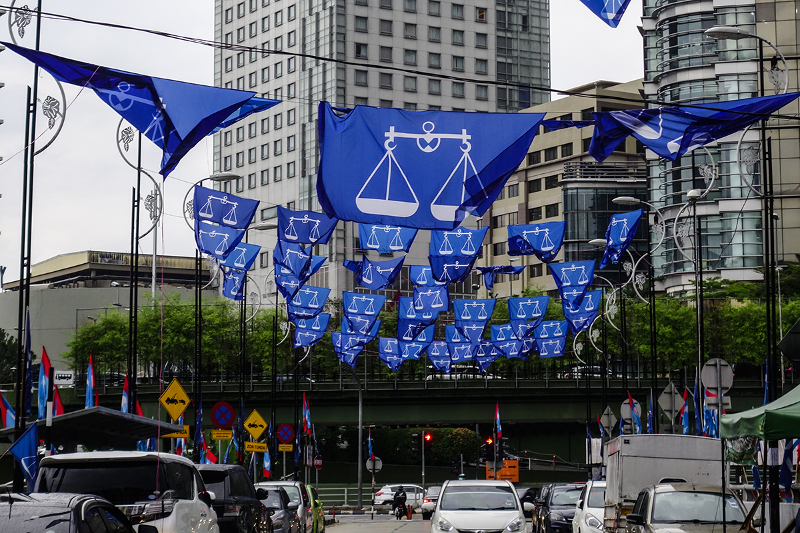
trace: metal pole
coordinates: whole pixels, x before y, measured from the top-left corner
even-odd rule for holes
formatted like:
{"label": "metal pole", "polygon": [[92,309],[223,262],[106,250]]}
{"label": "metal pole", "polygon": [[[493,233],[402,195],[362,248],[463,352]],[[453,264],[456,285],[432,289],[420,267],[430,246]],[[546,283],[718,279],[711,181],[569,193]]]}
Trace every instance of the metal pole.
{"label": "metal pole", "polygon": [[[127,366],[127,373],[129,380],[129,386],[133,379],[133,311],[132,311],[134,299],[133,290],[134,268],[135,268],[133,259],[136,245],[135,225],[136,211],[136,199],[137,193],[136,188],[132,188],[131,213],[130,255],[129,280],[129,301],[128,310],[129,314],[128,327]],[[129,397],[128,408],[128,413],[135,413],[135,404]]]}
{"label": "metal pole", "polygon": [[357,504],[357,508],[361,509],[363,505],[363,481],[362,477],[363,449],[363,398],[361,385],[357,373],[354,368],[351,368],[358,387],[358,448],[357,471],[358,493]]}
{"label": "metal pole", "polygon": [[[648,240],[647,244],[650,257],[649,266],[650,292],[648,296],[649,301],[650,335],[651,375],[651,397],[655,398],[658,386],[657,365],[658,367],[657,354],[656,313],[655,280],[654,277],[653,252],[650,248],[650,244],[649,237],[651,233],[650,214],[648,208],[647,225],[647,230]],[[654,418],[654,432],[659,434],[659,422],[658,409],[654,408],[656,415]]]}
{"label": "metal pole", "polygon": [[139,132],[138,149],[137,176],[136,184],[135,205],[135,216],[134,247],[132,259],[133,267],[132,291],[133,297],[130,303],[130,314],[132,317],[132,375],[129,382],[130,388],[130,405],[136,406],[137,396],[138,354],[138,282],[139,260],[139,244],[140,218],[139,208],[140,204],[142,161],[142,143],[143,135]]}
{"label": "metal pole", "polygon": [[[778,334],[776,338],[776,342],[780,342],[784,334],[783,332],[782,311],[782,300],[780,278],[780,272],[782,267],[776,265],[775,270],[777,277],[778,312],[778,326],[779,324]],[[779,351],[781,376],[781,396],[784,392],[785,380],[784,358],[782,352]]]}
{"label": "metal pole", "polygon": [[425,437],[426,431],[423,429],[421,433],[421,438],[422,460],[422,472],[421,470],[422,478],[422,487],[424,492],[425,484]]}
{"label": "metal pole", "polygon": [[695,240],[693,253],[694,259],[695,281],[696,321],[697,362],[698,376],[702,368],[703,360],[702,313],[702,283],[701,252],[701,234],[698,222],[697,211],[697,201],[692,199],[693,211],[694,238]]}
{"label": "metal pole", "polygon": [[49,382],[48,383],[48,388],[46,408],[46,419],[45,442],[45,456],[49,456],[52,443],[52,422],[53,412],[54,390],[54,373],[55,371],[53,366],[51,366],[48,373]]}

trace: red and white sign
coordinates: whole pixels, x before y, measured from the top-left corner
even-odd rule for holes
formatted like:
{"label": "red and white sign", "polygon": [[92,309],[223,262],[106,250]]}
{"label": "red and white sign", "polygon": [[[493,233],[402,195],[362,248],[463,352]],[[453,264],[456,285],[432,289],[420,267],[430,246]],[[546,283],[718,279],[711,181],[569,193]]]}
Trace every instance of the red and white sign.
{"label": "red and white sign", "polygon": [[314,466],[317,470],[321,470],[322,466],[322,460],[320,457],[316,457],[314,460]]}

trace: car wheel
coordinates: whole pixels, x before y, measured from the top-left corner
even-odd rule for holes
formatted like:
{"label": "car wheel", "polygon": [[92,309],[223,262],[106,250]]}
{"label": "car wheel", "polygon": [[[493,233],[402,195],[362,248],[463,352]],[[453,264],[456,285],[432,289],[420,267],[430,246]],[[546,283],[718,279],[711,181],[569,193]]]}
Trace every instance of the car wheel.
{"label": "car wheel", "polygon": [[422,512],[422,516],[423,520],[429,520],[431,517],[431,513],[423,511]]}

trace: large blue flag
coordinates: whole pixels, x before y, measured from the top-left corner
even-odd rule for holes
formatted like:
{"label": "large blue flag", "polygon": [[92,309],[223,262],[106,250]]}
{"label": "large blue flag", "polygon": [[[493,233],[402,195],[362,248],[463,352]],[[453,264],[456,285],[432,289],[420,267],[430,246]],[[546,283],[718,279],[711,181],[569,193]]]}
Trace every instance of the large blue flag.
{"label": "large blue flag", "polygon": [[245,271],[249,271],[254,263],[261,249],[259,245],[240,242],[228,253],[227,258],[220,263],[223,267],[232,268]]}
{"label": "large blue flag", "polygon": [[554,280],[558,288],[564,305],[572,309],[578,308],[588,288],[593,282],[595,263],[594,259],[587,261],[578,261],[566,263],[551,263],[549,267]]}
{"label": "large blue flag", "polygon": [[392,284],[401,271],[405,256],[384,261],[373,261],[363,255],[362,261],[345,260],[343,264],[347,268],[356,274],[356,283],[371,290],[381,290],[386,288]]}
{"label": "large blue flag", "polygon": [[599,161],[606,159],[626,137],[632,135],[662,158],[673,161],[696,148],[737,132],[751,124],[764,119],[797,98],[800,93],[783,94],[703,104],[703,108],[677,106],[647,109],[637,109],[597,112],[593,114],[596,122],[590,147],[589,154]]}
{"label": "large blue flag", "polygon": [[534,328],[540,324],[546,313],[550,298],[549,296],[542,296],[538,297],[508,298],[509,319],[515,336],[519,339],[523,339],[528,337],[532,337]]}
{"label": "large blue flag", "polygon": [[323,337],[327,330],[331,315],[328,313],[321,313],[312,319],[297,319],[295,323],[296,328],[294,338],[294,347],[308,347],[313,346],[319,342]]}
{"label": "large blue flag", "polygon": [[606,232],[606,248],[602,259],[599,266],[601,270],[610,263],[617,264],[620,258],[625,252],[635,236],[643,211],[639,209],[632,212],[613,214]]}
{"label": "large blue flag", "polygon": [[273,252],[273,260],[276,275],[291,275],[302,280],[306,276],[307,272],[311,265],[311,246],[307,249],[298,244],[278,240],[275,248]]}
{"label": "large blue flag", "polygon": [[242,301],[244,297],[243,291],[245,282],[246,272],[234,269],[223,269],[224,277],[222,292],[222,295],[227,298],[237,301]]}
{"label": "large blue flag", "polygon": [[364,334],[371,329],[383,308],[386,296],[382,295],[367,294],[344,291],[342,294],[343,300],[344,315],[351,328],[361,334]]}
{"label": "large blue flag", "polygon": [[534,255],[542,262],[548,263],[556,258],[563,244],[566,222],[546,222],[524,225],[511,225],[507,226],[508,240],[508,256]]}
{"label": "large blue flag", "polygon": [[445,231],[431,231],[430,234],[431,239],[428,253],[432,256],[449,256],[453,257],[464,256],[476,256],[480,251],[483,241],[488,230],[488,227],[474,230],[458,227],[453,230]]}
{"label": "large blue flag", "polygon": [[278,238],[283,241],[310,244],[326,244],[338,223],[338,219],[329,217],[325,214],[311,211],[293,211],[278,205]]}
{"label": "large blue flag", "polygon": [[451,360],[449,350],[448,343],[441,341],[435,341],[429,346],[427,356],[434,368],[449,375],[451,370]]}
{"label": "large blue flag", "polygon": [[298,290],[294,298],[287,303],[287,310],[291,321],[295,321],[300,318],[310,319],[319,315],[324,308],[331,290],[328,288],[305,286]]}
{"label": "large blue flag", "polygon": [[502,341],[516,339],[516,336],[513,330],[513,327],[509,324],[504,324],[500,325],[491,325],[490,331],[491,335],[491,342]]}
{"label": "large blue flag", "polygon": [[[327,258],[323,256],[312,255],[304,275],[300,278],[291,273],[275,275],[276,287],[286,300],[292,299],[300,288],[319,270]],[[279,267],[277,271],[286,271],[283,267]]]}
{"label": "large blue flag", "polygon": [[280,101],[254,97],[256,93],[194,84],[147,76],[100,66],[29,49],[10,43],[2,42],[2,44],[41,67],[61,82],[92,89],[100,98],[163,151],[160,173],[166,178],[190,149],[220,126],[227,126],[253,113],[268,109]]}
{"label": "large blue flag", "polygon": [[411,265],[409,268],[409,274],[410,280],[415,287],[427,287],[441,285],[441,282],[437,282],[434,277],[430,266],[420,265]]}
{"label": "large blue flag", "polygon": [[456,324],[460,321],[472,321],[476,320],[483,321],[488,321],[491,317],[494,311],[496,299],[453,299],[454,312]]}
{"label": "large blue flag", "polygon": [[408,252],[417,234],[417,229],[397,226],[374,224],[359,224],[359,242],[362,249],[374,250],[380,253]]}
{"label": "large blue flag", "polygon": [[525,266],[523,265],[518,266],[506,265],[496,266],[476,267],[483,275],[485,288],[486,286],[487,291],[492,291],[495,279],[498,274],[519,274],[524,270]]}
{"label": "large blue flag", "polygon": [[352,328],[347,320],[343,320],[341,323],[341,333],[355,335],[367,338],[369,342],[374,339],[378,334],[380,330],[382,322],[381,320],[375,320],[370,328],[360,328],[356,329]]}
{"label": "large blue flag", "polygon": [[404,361],[400,355],[398,339],[392,338],[379,337],[379,357],[391,370],[396,371],[398,370]]}
{"label": "large blue flag", "polygon": [[612,28],[616,28],[619,24],[631,0],[581,0],[593,13]]}
{"label": "large blue flag", "polygon": [[427,287],[414,287],[413,296],[414,307],[424,320],[435,319],[439,312],[448,312],[450,308],[450,301],[448,285],[436,285]]}
{"label": "large blue flag", "polygon": [[244,236],[246,230],[226,227],[200,221],[196,219],[194,227],[196,244],[199,251],[211,255],[219,261],[224,261],[228,255],[241,241]]}
{"label": "large blue flag", "polygon": [[32,491],[38,470],[39,464],[37,452],[39,442],[38,440],[37,425],[34,421],[26,430],[11,446],[8,450],[16,459],[20,465],[24,476],[28,484],[29,490]]}
{"label": "large blue flag", "polygon": [[195,219],[239,229],[247,228],[251,222],[259,204],[258,200],[239,197],[225,192],[194,185],[193,214]]}
{"label": "large blue flag", "polygon": [[459,283],[465,281],[470,274],[473,266],[478,256],[448,256],[430,255],[429,260],[434,278],[438,281],[446,284],[453,283]]}
{"label": "large blue flag", "polygon": [[545,321],[535,328],[534,334],[537,350],[541,358],[557,357],[565,355],[566,336],[568,329],[567,320],[563,321]]}
{"label": "large blue flag", "polygon": [[346,220],[430,229],[454,229],[468,213],[481,217],[503,188],[508,178],[524,159],[544,115],[532,113],[517,114],[449,112],[433,111],[417,112],[359,106],[344,113],[323,101],[319,107],[320,163],[317,184],[319,202],[328,214]]}
{"label": "large blue flag", "polygon": [[321,331],[323,332],[327,330],[331,316],[329,313],[321,313],[310,319],[300,318],[296,319],[294,323],[298,329],[317,331]]}
{"label": "large blue flag", "polygon": [[456,363],[472,361],[474,357],[474,344],[467,342],[448,342],[448,350],[450,354],[450,359],[451,363]]}
{"label": "large blue flag", "polygon": [[593,291],[587,291],[580,305],[574,310],[568,307],[565,302],[562,306],[563,311],[573,335],[581,331],[587,331],[597,316],[601,306],[602,290],[597,290]]}
{"label": "large blue flag", "polygon": [[495,347],[493,343],[487,341],[479,344],[474,351],[474,359],[481,373],[485,371],[490,365],[502,355],[502,352]]}

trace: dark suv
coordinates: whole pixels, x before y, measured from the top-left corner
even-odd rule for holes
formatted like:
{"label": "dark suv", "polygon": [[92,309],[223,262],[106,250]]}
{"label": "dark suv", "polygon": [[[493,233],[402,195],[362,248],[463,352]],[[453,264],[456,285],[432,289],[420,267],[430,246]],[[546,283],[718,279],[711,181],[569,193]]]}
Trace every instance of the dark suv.
{"label": "dark suv", "polygon": [[583,483],[577,484],[557,483],[542,489],[542,496],[537,502],[537,510],[539,514],[538,529],[539,533],[571,533],[572,527],[572,522],[576,509],[576,505],[583,488]]}
{"label": "dark suv", "polygon": [[199,464],[197,467],[207,489],[215,494],[212,504],[217,516],[217,521],[221,533],[272,533],[273,529],[269,512],[260,500],[267,497],[266,492],[261,489],[257,491],[243,467],[236,465]]}

